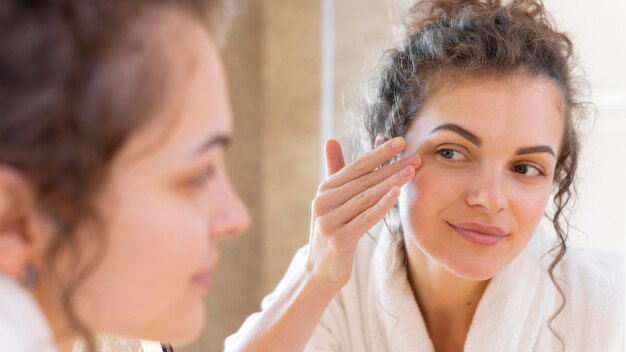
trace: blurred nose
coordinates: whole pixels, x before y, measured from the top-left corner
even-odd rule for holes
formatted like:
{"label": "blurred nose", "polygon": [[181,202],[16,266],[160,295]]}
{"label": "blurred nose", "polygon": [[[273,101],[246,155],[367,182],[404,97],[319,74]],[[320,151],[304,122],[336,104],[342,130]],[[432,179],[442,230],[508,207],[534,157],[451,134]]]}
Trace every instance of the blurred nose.
{"label": "blurred nose", "polygon": [[251,220],[249,212],[227,178],[225,178],[216,200],[213,222],[213,232],[217,238],[224,239],[235,237],[243,233],[249,228]]}
{"label": "blurred nose", "polygon": [[467,203],[471,206],[489,214],[495,214],[505,209],[508,205],[508,199],[503,188],[502,180],[502,176],[498,173],[494,171],[489,171],[479,176],[475,186],[470,189],[467,195]]}

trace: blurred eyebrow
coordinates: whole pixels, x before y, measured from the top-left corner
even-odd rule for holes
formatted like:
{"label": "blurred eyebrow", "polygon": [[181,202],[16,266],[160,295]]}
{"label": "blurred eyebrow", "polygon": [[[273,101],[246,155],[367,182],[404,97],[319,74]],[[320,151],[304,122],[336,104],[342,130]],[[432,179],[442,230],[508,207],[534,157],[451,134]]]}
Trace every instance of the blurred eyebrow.
{"label": "blurred eyebrow", "polygon": [[447,123],[439,126],[432,130],[430,134],[440,130],[446,130],[451,131],[456,133],[478,147],[482,147],[482,139],[460,126],[456,124],[451,123]]}
{"label": "blurred eyebrow", "polygon": [[228,134],[218,134],[210,137],[203,143],[192,152],[192,156],[195,156],[215,147],[222,147],[226,148],[230,144],[231,138]]}
{"label": "blurred eyebrow", "polygon": [[520,155],[538,153],[546,153],[550,154],[555,157],[556,157],[556,155],[552,148],[548,146],[544,145],[539,145],[541,146],[536,146],[521,148],[516,151],[516,155]]}

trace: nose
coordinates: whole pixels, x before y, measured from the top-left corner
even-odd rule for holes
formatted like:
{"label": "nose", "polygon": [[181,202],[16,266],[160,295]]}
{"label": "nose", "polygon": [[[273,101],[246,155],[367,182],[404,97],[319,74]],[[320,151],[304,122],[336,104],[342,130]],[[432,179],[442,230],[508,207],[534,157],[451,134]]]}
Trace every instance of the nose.
{"label": "nose", "polygon": [[224,239],[235,237],[243,233],[249,228],[251,221],[250,215],[246,207],[232,186],[229,180],[225,179],[221,188],[221,192],[218,192],[216,202],[213,220],[213,233],[217,238]]}
{"label": "nose", "polygon": [[467,204],[484,212],[490,214],[495,214],[505,209],[508,205],[508,199],[503,188],[501,176],[494,172],[490,172],[480,176],[474,187],[470,189],[467,195]]}

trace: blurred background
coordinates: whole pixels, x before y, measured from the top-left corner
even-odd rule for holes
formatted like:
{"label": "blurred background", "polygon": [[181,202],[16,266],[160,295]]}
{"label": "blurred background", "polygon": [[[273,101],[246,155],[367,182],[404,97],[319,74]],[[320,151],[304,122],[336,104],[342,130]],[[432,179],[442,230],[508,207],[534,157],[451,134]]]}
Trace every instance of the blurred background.
{"label": "blurred background", "polygon": [[[230,175],[253,216],[253,227],[244,236],[222,245],[223,254],[215,287],[206,299],[209,322],[205,332],[197,342],[187,347],[176,347],[175,351],[221,351],[225,337],[235,332],[248,315],[258,310],[261,298],[271,291],[283,274],[296,250],[307,243],[309,227],[309,205],[323,176],[322,142],[331,136],[351,145],[349,137],[360,129],[359,112],[363,90],[362,85],[384,49],[389,47],[403,32],[401,27],[402,13],[414,2],[403,0],[248,0],[239,4],[238,14],[231,26],[223,50],[236,122],[236,135],[228,156]],[[560,29],[569,33],[579,56],[579,62],[592,88],[589,100],[596,104],[596,115],[584,125],[584,140],[579,187],[579,201],[571,220],[576,229],[570,233],[574,244],[623,250],[626,221],[626,71],[624,65],[626,28],[622,17],[626,10],[626,0],[544,0]]]}

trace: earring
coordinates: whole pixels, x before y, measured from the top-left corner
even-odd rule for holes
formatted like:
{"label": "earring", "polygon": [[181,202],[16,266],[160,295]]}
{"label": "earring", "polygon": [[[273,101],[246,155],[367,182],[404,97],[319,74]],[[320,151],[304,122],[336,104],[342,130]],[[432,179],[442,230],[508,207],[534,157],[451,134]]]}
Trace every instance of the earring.
{"label": "earring", "polygon": [[36,268],[32,265],[28,265],[26,268],[25,273],[24,285],[28,288],[33,288],[36,286],[38,279],[38,273]]}

